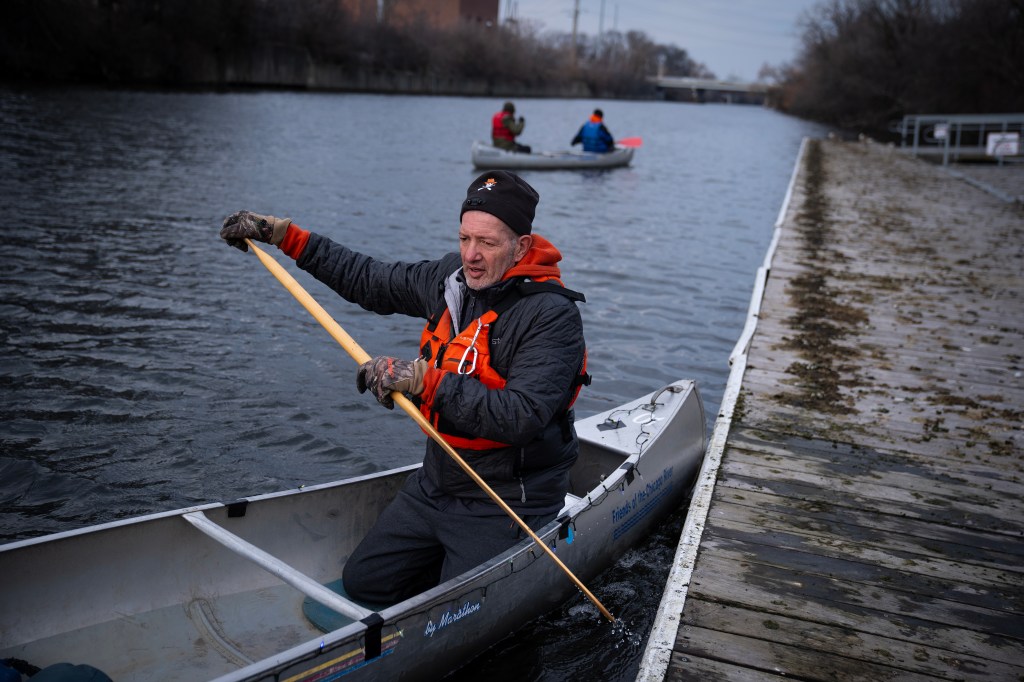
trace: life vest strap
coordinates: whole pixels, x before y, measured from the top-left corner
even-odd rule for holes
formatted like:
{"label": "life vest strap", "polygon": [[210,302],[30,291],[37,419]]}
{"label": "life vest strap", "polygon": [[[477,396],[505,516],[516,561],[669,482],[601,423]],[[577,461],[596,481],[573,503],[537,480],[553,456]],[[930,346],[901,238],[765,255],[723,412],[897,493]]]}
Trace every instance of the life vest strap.
{"label": "life vest strap", "polygon": [[519,293],[520,297],[537,293],[548,292],[557,293],[578,302],[586,302],[585,296],[580,292],[568,289],[560,284],[544,281],[521,280],[516,285],[515,290]]}

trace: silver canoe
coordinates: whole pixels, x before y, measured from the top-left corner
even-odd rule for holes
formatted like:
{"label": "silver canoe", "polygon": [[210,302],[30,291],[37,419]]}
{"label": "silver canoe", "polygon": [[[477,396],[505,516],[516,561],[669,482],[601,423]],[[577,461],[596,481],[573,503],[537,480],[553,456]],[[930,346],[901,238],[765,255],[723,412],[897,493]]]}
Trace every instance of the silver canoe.
{"label": "silver canoe", "polygon": [[[529,621],[578,594],[575,584],[529,539],[475,569],[404,602],[376,610],[354,603],[323,585],[335,586],[346,558],[415,465],[343,481],[119,521],[0,546],[0,658],[19,658],[41,668],[58,662],[93,665],[118,681],[283,680],[430,680],[456,668]],[[677,381],[639,400],[577,422],[582,452],[572,472],[572,490],[558,519],[537,533],[585,584],[643,538],[653,526],[683,503],[705,450],[705,416],[698,392],[692,381]]]}
{"label": "silver canoe", "polygon": [[474,166],[481,169],[578,169],[611,168],[629,165],[635,152],[633,147],[616,146],[613,150],[607,153],[598,153],[567,150],[563,151],[524,153],[513,152],[494,147],[483,142],[477,141],[473,143],[471,153]]}

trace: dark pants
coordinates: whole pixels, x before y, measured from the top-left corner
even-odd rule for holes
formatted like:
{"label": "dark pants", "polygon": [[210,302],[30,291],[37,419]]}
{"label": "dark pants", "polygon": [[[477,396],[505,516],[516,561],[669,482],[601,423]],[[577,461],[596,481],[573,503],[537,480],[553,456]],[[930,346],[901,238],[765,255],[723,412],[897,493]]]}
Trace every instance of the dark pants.
{"label": "dark pants", "polygon": [[492,138],[492,146],[509,151],[528,154],[532,152],[532,147],[528,145],[524,145],[514,141],[510,142],[505,140],[500,140]]}
{"label": "dark pants", "polygon": [[[343,573],[344,589],[355,600],[377,604],[394,604],[469,570],[507,549],[527,535],[508,515],[486,516],[459,514],[439,509],[434,501],[424,495],[414,472],[347,561]],[[542,527],[555,518],[555,513],[538,516],[521,516],[522,520],[534,530]]]}

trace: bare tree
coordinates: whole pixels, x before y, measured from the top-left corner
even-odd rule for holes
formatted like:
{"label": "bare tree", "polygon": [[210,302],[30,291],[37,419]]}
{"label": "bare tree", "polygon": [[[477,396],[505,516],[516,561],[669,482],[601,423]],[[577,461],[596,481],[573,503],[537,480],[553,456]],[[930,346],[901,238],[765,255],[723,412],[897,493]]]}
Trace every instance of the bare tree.
{"label": "bare tree", "polygon": [[886,130],[892,121],[908,113],[955,113],[1020,111],[1024,106],[1024,75],[1020,66],[1024,61],[1024,4],[1019,0],[832,0],[821,4],[803,18],[803,48],[794,65],[778,69],[776,76],[781,85],[772,100],[792,113],[845,127],[878,132]]}
{"label": "bare tree", "polygon": [[[466,24],[442,30],[367,17],[353,22],[337,0],[306,0],[298,4],[260,0],[182,0],[132,3],[115,0],[7,0],[0,4],[0,71],[9,80],[81,82],[177,86],[229,84],[305,86],[308,70],[331,65],[334,74],[349,72],[354,75],[405,74],[443,83],[486,79],[490,90],[551,92],[586,85],[593,95],[640,97],[655,94],[647,79],[661,67],[676,75],[708,75],[706,67],[693,61],[685,50],[673,45],[658,45],[642,32],[607,32],[598,37],[577,36],[574,57],[572,37],[558,33],[544,34],[529,22],[512,22],[506,25]],[[384,4],[385,20],[393,7],[390,1]]]}

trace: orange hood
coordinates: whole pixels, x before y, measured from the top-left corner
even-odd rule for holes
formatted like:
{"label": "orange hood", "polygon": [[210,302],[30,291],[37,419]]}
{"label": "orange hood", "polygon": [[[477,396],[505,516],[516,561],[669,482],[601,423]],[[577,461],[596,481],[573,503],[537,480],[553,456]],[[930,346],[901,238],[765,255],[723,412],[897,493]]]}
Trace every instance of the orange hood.
{"label": "orange hood", "polygon": [[519,276],[524,276],[539,281],[554,279],[560,284],[560,268],[556,265],[562,257],[558,249],[545,238],[537,234],[532,234],[533,242],[531,247],[520,261],[504,274],[503,279]]}

